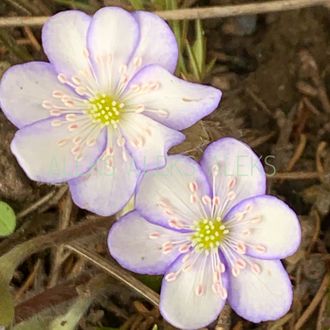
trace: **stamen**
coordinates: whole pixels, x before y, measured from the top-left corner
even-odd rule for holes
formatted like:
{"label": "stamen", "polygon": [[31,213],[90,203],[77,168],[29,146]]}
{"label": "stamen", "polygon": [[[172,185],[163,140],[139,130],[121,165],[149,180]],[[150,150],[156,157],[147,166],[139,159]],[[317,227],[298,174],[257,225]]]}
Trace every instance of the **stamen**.
{"label": "stamen", "polygon": [[189,250],[191,245],[190,243],[186,243],[184,244],[179,247],[179,252],[182,253],[187,253]]}
{"label": "stamen", "polygon": [[204,205],[211,205],[211,199],[208,195],[204,195],[202,198],[202,203],[203,201]]}
{"label": "stamen", "polygon": [[184,227],[182,223],[179,220],[175,219],[171,219],[170,221],[169,219],[169,224],[172,228],[181,229]]}
{"label": "stamen", "polygon": [[158,232],[152,232],[154,233],[150,233],[149,236],[150,239],[156,239],[160,237],[160,233]]}
{"label": "stamen", "polygon": [[232,267],[231,271],[233,276],[236,277],[238,277],[240,270],[237,266],[233,266],[235,267]]}
{"label": "stamen", "polygon": [[71,132],[79,128],[79,125],[77,124],[72,124],[68,126],[68,130]]}
{"label": "stamen", "polygon": [[228,187],[231,191],[235,186],[236,184],[236,178],[234,177],[232,178],[228,181]]}
{"label": "stamen", "polygon": [[198,187],[197,183],[195,182],[190,182],[189,184],[189,188],[192,193],[195,193],[197,191]]}
{"label": "stamen", "polygon": [[200,284],[198,285],[197,286],[195,290],[195,294],[198,296],[200,296],[204,295],[205,291],[204,286]]}
{"label": "stamen", "polygon": [[50,115],[53,116],[60,116],[62,113],[62,111],[57,109],[54,109],[50,110]]}
{"label": "stamen", "polygon": [[53,107],[53,106],[52,102],[48,101],[49,100],[44,100],[42,103],[42,107],[46,109],[52,109]]}
{"label": "stamen", "polygon": [[55,98],[62,98],[64,95],[64,93],[60,91],[55,90],[52,92],[52,96]]}
{"label": "stamen", "polygon": [[176,280],[177,276],[177,273],[173,272],[166,274],[165,279],[167,282],[171,282],[175,280]]}
{"label": "stamen", "polygon": [[60,127],[63,123],[63,121],[59,120],[54,120],[51,122],[51,126],[54,127]]}
{"label": "stamen", "polygon": [[261,253],[265,253],[267,250],[268,249],[264,246],[260,244],[259,244],[255,246],[256,251],[260,252]]}
{"label": "stamen", "polygon": [[246,266],[246,262],[242,259],[237,259],[236,264],[237,267],[241,269],[244,269]]}
{"label": "stamen", "polygon": [[227,197],[229,201],[233,201],[236,197],[236,193],[233,191],[229,191],[227,195]]}
{"label": "stamen", "polygon": [[218,165],[214,164],[212,167],[212,173],[215,178],[217,176],[219,172],[219,168]]}
{"label": "stamen", "polygon": [[67,139],[63,139],[57,142],[57,143],[60,147],[65,145],[65,143],[66,145],[69,140]]}
{"label": "stamen", "polygon": [[77,117],[75,114],[67,114],[65,117],[67,121],[76,121]]}
{"label": "stamen", "polygon": [[134,64],[135,68],[139,68],[142,64],[142,57],[135,57],[133,61],[133,66]]}
{"label": "stamen", "polygon": [[68,81],[66,77],[63,73],[60,73],[60,75],[59,73],[57,77],[58,79],[62,84],[66,84]]}
{"label": "stamen", "polygon": [[240,254],[245,254],[246,252],[246,247],[244,243],[242,242],[238,242],[236,246],[236,251]]}
{"label": "stamen", "polygon": [[74,84],[76,85],[80,85],[81,83],[81,79],[78,77],[77,76],[73,76],[71,79]]}
{"label": "stamen", "polygon": [[251,269],[254,273],[259,274],[261,273],[261,267],[260,265],[256,263],[252,263],[251,265]]}
{"label": "stamen", "polygon": [[172,242],[167,242],[162,245],[162,250],[163,254],[167,254],[171,252],[172,252],[173,248],[173,246]]}

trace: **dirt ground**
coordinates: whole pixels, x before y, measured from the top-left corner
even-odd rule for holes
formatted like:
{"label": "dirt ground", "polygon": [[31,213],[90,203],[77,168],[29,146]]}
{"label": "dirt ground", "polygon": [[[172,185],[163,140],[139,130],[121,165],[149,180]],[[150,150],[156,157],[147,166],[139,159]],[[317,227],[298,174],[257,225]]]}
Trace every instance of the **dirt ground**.
{"label": "dirt ground", "polygon": [[[295,255],[285,260],[294,288],[294,301],[291,311],[281,320],[257,325],[247,322],[226,308],[216,324],[211,325],[209,329],[225,330],[258,329],[330,330],[330,294],[327,290],[329,285],[330,217],[330,104],[328,96],[330,92],[330,29],[329,10],[318,7],[287,12],[237,18],[215,19],[203,21],[207,40],[207,52],[209,59],[216,58],[215,66],[204,81],[221,89],[224,95],[220,107],[202,122],[187,130],[187,141],[172,151],[188,154],[198,159],[208,143],[224,136],[233,136],[250,144],[263,160],[268,177],[268,192],[281,198],[299,214],[303,231],[302,245]],[[59,243],[71,243],[80,236],[75,228],[87,221],[92,221],[93,226],[88,227],[92,236],[78,241],[100,257],[99,263],[108,261],[106,267],[111,268],[114,263],[109,257],[105,245],[105,236],[113,218],[104,219],[94,227],[97,217],[79,209],[73,204],[65,186],[56,187],[43,185],[30,181],[25,175],[10,152],[9,145],[16,129],[0,112],[0,199],[9,203],[19,215],[17,231],[8,238],[0,240],[0,256],[28,239],[54,235],[47,238],[57,244],[49,249],[43,249],[53,244],[42,244],[16,270],[10,286],[15,299],[17,322],[23,322],[33,315],[48,318],[62,312],[77,294],[76,288],[84,289],[94,275],[103,273],[97,265],[89,263],[79,254],[69,253]],[[108,278],[106,291],[96,297],[80,323],[80,329],[158,329],[172,329],[161,318],[157,309],[134,291],[116,279]],[[40,47],[40,28],[0,28],[0,75],[11,65],[45,58]],[[1,0],[0,5],[0,16],[48,15],[73,6],[54,1],[27,1]],[[197,5],[221,5],[243,3],[248,1],[213,0],[207,1],[191,1]],[[138,277],[143,284],[159,291],[159,278]],[[99,6],[103,1],[81,1],[86,5]],[[65,238],[56,232],[71,229]],[[128,7],[127,1],[114,1]]]}

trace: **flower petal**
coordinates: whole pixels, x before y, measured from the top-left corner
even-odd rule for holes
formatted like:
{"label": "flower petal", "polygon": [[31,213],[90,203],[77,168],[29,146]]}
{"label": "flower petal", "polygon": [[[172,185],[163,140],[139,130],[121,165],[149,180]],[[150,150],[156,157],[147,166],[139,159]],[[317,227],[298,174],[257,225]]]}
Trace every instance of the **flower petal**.
{"label": "flower petal", "polygon": [[247,268],[241,271],[237,278],[230,274],[229,287],[229,302],[234,311],[239,315],[244,318],[255,323],[263,321],[274,320],[278,319],[288,312],[292,303],[292,287],[288,275],[280,261],[276,260],[263,260],[250,258],[261,266],[261,271],[258,275]]}
{"label": "flower petal", "polygon": [[180,223],[190,225],[195,221],[203,217],[199,202],[191,202],[192,190],[197,190],[201,196],[209,194],[210,190],[205,176],[197,163],[188,157],[180,155],[168,156],[167,164],[164,168],[146,173],[139,184],[136,195],[136,209],[150,221],[165,226],[180,227]]}
{"label": "flower petal", "polygon": [[301,231],[299,221],[294,211],[288,207],[285,203],[275,197],[266,195],[247,199],[241,202],[236,206],[230,210],[225,219],[227,225],[226,226],[235,239],[241,241],[247,245],[247,254],[258,258],[267,259],[279,259],[287,257],[293,254],[298,249],[301,239]]}
{"label": "flower petal", "polygon": [[42,106],[44,101],[52,101],[54,104],[61,105],[60,100],[53,99],[52,92],[59,91],[67,95],[78,97],[69,88],[63,85],[58,81],[56,73],[52,65],[45,62],[31,62],[26,64],[16,65],[12,67],[3,75],[0,86],[0,101],[2,109],[10,121],[19,128],[29,125],[37,121],[50,117],[49,111]]}
{"label": "flower petal", "polygon": [[[160,311],[163,317],[170,323],[176,327],[182,329],[197,329],[206,326],[215,320],[224,306],[225,300],[219,294],[214,292],[212,288],[213,278],[213,274],[210,255],[200,254],[199,258],[189,270],[180,272],[176,279],[169,281],[164,277],[162,284],[160,299]],[[176,273],[182,266],[184,257],[180,257],[170,268],[166,275]],[[222,274],[223,285],[226,290],[227,287],[227,273]]]}
{"label": "flower petal", "polygon": [[137,167],[142,170],[149,170],[165,166],[167,153],[170,148],[184,141],[185,137],[182,133],[167,127],[141,114],[125,114],[120,123],[122,129],[122,133],[127,142],[127,147],[135,160]]}
{"label": "flower petal", "polygon": [[137,63],[141,58],[141,67],[152,64],[157,64],[163,67],[172,73],[175,71],[178,57],[178,48],[176,39],[171,29],[165,21],[158,16],[152,13],[143,11],[139,11],[132,13],[139,25],[140,29],[140,37],[139,42],[133,56],[133,60],[136,59]]}
{"label": "flower petal", "polygon": [[58,73],[63,73],[71,77],[78,74],[80,71],[89,70],[89,63],[87,55],[86,57],[87,43],[87,31],[91,21],[91,17],[81,11],[73,10],[61,12],[51,17],[44,25],[42,31],[42,41],[44,50],[49,60],[55,67]]}
{"label": "flower petal", "polygon": [[231,208],[242,200],[247,198],[265,193],[266,187],[266,176],[262,165],[259,159],[249,146],[233,138],[223,138],[210,144],[206,149],[200,162],[203,170],[207,175],[210,183],[214,188],[214,195],[219,196],[221,205],[219,209],[220,216],[224,216]]}
{"label": "flower petal", "polygon": [[81,149],[71,141],[77,136],[77,133],[69,132],[64,118],[61,122],[62,117],[57,117],[56,121],[52,118],[44,120],[23,128],[16,133],[11,145],[11,150],[30,179],[37,181],[49,183],[60,183],[79,176],[89,170],[95,163],[104,150],[106,141],[105,129],[98,136],[93,146],[85,146]]}
{"label": "flower petal", "polygon": [[133,158],[128,153],[123,159],[122,150],[114,141],[116,141],[114,137],[109,142],[106,150],[95,166],[86,174],[70,181],[69,182],[70,189],[74,202],[81,208],[86,209],[100,215],[107,216],[114,214],[123,208],[131,198],[134,192],[140,172],[135,166]]}
{"label": "flower petal", "polygon": [[221,97],[221,92],[213,87],[187,82],[174,76],[159,65],[149,65],[137,73],[128,85],[127,89],[124,93],[128,99],[127,105],[132,108],[144,107],[143,113],[169,127],[180,130],[184,129],[191,126],[217,108]]}
{"label": "flower petal", "polygon": [[105,92],[113,92],[120,88],[119,85],[125,79],[125,75],[127,70],[127,66],[139,40],[139,27],[137,22],[130,13],[120,8],[114,7],[106,7],[97,11],[94,15],[88,33],[87,43],[92,62],[100,83]]}
{"label": "flower petal", "polygon": [[179,238],[182,234],[148,222],[137,212],[133,211],[124,216],[111,227],[108,238],[108,244],[111,255],[124,267],[135,272],[145,274],[163,274],[171,263],[178,257],[179,253],[177,249],[173,249],[170,253],[162,253],[162,245],[167,242],[169,238]]}

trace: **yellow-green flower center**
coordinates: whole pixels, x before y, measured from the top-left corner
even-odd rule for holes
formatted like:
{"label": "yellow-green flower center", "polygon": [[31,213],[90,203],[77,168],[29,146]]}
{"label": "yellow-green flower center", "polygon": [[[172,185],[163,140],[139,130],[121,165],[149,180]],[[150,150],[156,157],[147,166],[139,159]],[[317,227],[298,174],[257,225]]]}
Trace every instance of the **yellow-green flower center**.
{"label": "yellow-green flower center", "polygon": [[91,106],[88,112],[91,117],[93,122],[105,125],[106,126],[112,125],[112,126],[116,127],[119,121],[124,109],[124,104],[105,94],[102,94],[88,100]]}
{"label": "yellow-green flower center", "polygon": [[196,249],[201,250],[199,251],[206,250],[211,250],[212,248],[219,247],[225,236],[229,231],[222,222],[220,218],[214,219],[200,219],[195,226],[195,231],[192,237],[192,241],[195,243]]}

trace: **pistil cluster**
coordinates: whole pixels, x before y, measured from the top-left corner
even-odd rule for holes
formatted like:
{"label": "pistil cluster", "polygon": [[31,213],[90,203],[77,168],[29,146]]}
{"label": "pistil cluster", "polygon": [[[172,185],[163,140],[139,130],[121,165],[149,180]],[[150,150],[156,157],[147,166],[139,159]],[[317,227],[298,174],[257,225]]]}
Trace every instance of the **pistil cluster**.
{"label": "pistil cluster", "polygon": [[124,103],[118,102],[108,95],[102,94],[88,100],[91,106],[88,112],[92,119],[94,123],[98,123],[107,126],[111,125],[116,128],[120,119],[124,107]]}
{"label": "pistil cluster", "polygon": [[229,231],[222,222],[219,217],[215,219],[202,219],[197,222],[195,226],[195,232],[192,238],[193,243],[198,251],[208,251],[215,247],[219,247],[224,238],[225,235],[229,233]]}

